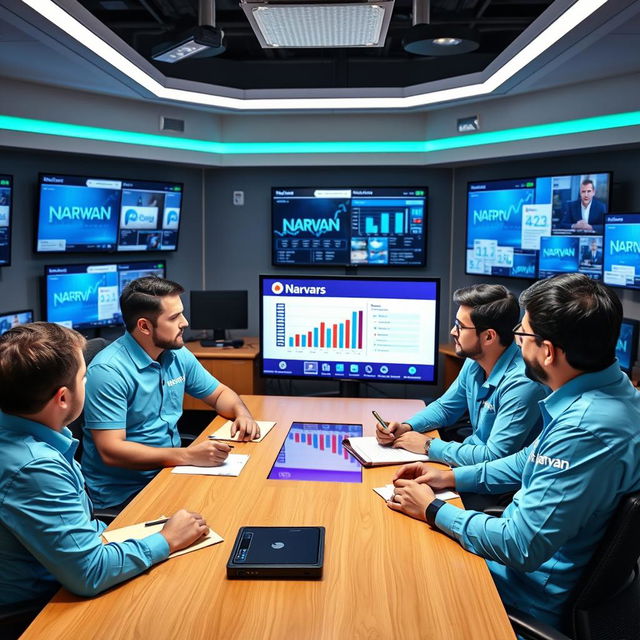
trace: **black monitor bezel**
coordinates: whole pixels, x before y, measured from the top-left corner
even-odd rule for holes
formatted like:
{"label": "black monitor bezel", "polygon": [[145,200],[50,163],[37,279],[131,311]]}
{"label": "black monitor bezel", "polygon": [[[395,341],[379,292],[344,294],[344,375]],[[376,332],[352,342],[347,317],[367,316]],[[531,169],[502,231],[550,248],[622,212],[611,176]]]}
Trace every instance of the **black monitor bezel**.
{"label": "black monitor bezel", "polygon": [[[536,262],[536,275],[532,278],[528,278],[520,276],[506,275],[479,274],[467,271],[467,256],[469,221],[469,190],[471,184],[479,184],[491,182],[510,181],[514,180],[518,181],[522,180],[557,177],[581,175],[600,174],[607,174],[609,177],[609,190],[607,206],[607,213],[610,213],[612,199],[613,173],[612,169],[604,171],[583,171],[568,173],[557,173],[535,174],[532,178],[531,175],[510,177],[502,177],[493,179],[479,180],[467,180],[466,195],[465,236],[464,249],[464,274],[478,277],[499,278],[505,278],[532,283],[540,279],[539,272],[539,250]],[[604,238],[604,224],[603,226],[603,240]]]}
{"label": "black monitor bezel", "polygon": [[[191,328],[196,331],[203,331],[221,329],[232,331],[237,330],[246,330],[249,326],[249,293],[247,289],[238,290],[207,289],[203,290],[190,290],[189,294],[190,308],[189,320]],[[212,327],[214,326],[202,327],[196,326],[193,322],[193,298],[194,294],[198,295],[203,293],[241,293],[245,294],[246,304],[246,321],[244,327]]]}
{"label": "black monitor bezel", "polygon": [[[299,185],[301,186],[271,187],[270,209],[271,213],[270,241],[271,265],[278,268],[298,268],[302,267],[327,268],[374,268],[391,269],[402,268],[413,269],[426,267],[427,259],[428,222],[429,210],[429,188],[420,186],[369,185],[363,186],[354,185],[350,186],[325,186],[317,185],[311,186]],[[318,189],[337,190],[378,189],[399,189],[424,190],[425,208],[423,230],[422,259],[421,263],[408,265],[398,264],[367,264],[346,262],[342,263],[281,263],[275,261],[274,236],[274,191],[285,189]]]}
{"label": "black monitor bezel", "polygon": [[[354,276],[322,275],[318,276],[304,275],[259,274],[259,342],[260,346],[259,363],[259,375],[263,378],[277,380],[294,380],[346,382],[362,382],[374,384],[423,384],[433,386],[437,385],[440,371],[439,362],[439,331],[440,313],[441,279],[429,277],[403,277],[381,276]],[[316,280],[387,281],[432,282],[436,287],[436,310],[434,344],[434,381],[413,380],[384,380],[352,376],[348,377],[322,376],[273,375],[264,373],[264,351],[262,347],[263,339],[263,297],[262,292],[264,279],[277,279],[283,277],[299,280],[310,279]]]}
{"label": "black monitor bezel", "polygon": [[10,174],[0,174],[0,179],[9,179],[10,183],[9,187],[10,191],[9,202],[9,214],[8,237],[8,245],[9,251],[8,260],[4,262],[0,260],[0,267],[8,267],[12,265],[12,245],[14,209],[13,208],[14,186],[14,176]]}

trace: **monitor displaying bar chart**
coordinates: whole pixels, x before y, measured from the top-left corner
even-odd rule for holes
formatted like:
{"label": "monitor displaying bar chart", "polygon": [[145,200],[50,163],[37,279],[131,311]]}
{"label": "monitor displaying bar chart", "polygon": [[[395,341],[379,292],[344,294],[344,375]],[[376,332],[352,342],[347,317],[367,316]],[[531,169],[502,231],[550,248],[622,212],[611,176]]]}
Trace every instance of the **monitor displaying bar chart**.
{"label": "monitor displaying bar chart", "polygon": [[262,374],[268,376],[362,381],[417,382],[434,383],[436,379],[439,294],[439,281],[434,279],[401,279],[298,276],[294,278],[261,277],[261,332]]}

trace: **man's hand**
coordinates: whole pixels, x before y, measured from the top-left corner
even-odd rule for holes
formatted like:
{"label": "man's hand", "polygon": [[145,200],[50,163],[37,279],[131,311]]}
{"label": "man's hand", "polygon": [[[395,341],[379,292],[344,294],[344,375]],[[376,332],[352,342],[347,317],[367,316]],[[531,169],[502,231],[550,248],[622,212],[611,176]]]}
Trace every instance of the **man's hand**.
{"label": "man's hand", "polygon": [[208,467],[221,465],[227,458],[231,449],[229,445],[221,441],[207,440],[196,445],[184,449],[184,456],[185,460],[183,464],[190,465]]}
{"label": "man's hand", "polygon": [[414,453],[425,454],[425,446],[427,442],[434,439],[420,432],[416,432],[412,430],[401,435],[396,438],[392,445],[393,448],[401,448]]}
{"label": "man's hand", "polygon": [[393,422],[389,422],[385,430],[380,424],[376,422],[376,431],[375,433],[378,443],[383,446],[388,446],[394,443],[395,439],[403,434],[413,431],[412,430],[411,426],[406,423]]}
{"label": "man's hand", "polygon": [[260,431],[259,426],[253,418],[249,416],[241,416],[236,418],[231,427],[231,438],[235,437],[236,432],[238,435],[238,441],[249,441],[260,437]]}
{"label": "man's hand", "polygon": [[393,510],[400,512],[422,521],[426,521],[425,512],[426,508],[435,498],[434,491],[427,485],[418,483],[412,480],[397,480],[395,483],[395,490],[391,500],[387,502],[387,506]]}
{"label": "man's hand", "polygon": [[572,225],[572,229],[579,230],[589,230],[589,231],[593,230],[593,228],[589,223],[582,219],[581,219]]}
{"label": "man's hand", "polygon": [[160,532],[165,538],[169,545],[170,553],[183,549],[187,547],[208,533],[209,528],[202,515],[182,509],[175,513],[166,523]]}
{"label": "man's hand", "polygon": [[402,467],[397,471],[392,480],[394,486],[399,482],[403,482],[408,480],[413,481],[419,484],[426,484],[435,490],[442,490],[450,488],[455,488],[455,478],[452,470],[446,470],[436,469],[424,463],[416,462]]}

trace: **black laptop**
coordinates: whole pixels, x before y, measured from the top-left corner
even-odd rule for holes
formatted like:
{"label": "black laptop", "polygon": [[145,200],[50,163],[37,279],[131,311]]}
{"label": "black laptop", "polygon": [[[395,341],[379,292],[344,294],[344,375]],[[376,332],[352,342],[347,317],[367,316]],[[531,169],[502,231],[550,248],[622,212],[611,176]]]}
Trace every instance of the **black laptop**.
{"label": "black laptop", "polygon": [[324,550],[325,527],[242,527],[239,531],[227,567],[227,577],[250,579],[273,578],[316,579],[322,578]]}

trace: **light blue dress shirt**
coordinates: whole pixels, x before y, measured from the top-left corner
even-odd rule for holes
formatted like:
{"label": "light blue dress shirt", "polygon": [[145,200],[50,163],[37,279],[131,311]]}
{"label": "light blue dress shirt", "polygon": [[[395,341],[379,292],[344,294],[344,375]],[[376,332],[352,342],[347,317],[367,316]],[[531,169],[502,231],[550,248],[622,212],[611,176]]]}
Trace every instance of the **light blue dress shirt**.
{"label": "light blue dress shirt", "polygon": [[468,409],[473,432],[461,443],[435,439],[430,443],[429,455],[430,459],[447,463],[452,466],[468,465],[498,459],[514,453],[532,442],[539,432],[542,424],[538,404],[549,392],[548,388],[529,379],[525,374],[525,366],[518,346],[513,342],[497,360],[488,378],[480,365],[474,360],[466,359],[458,377],[442,396],[406,421],[415,431],[423,432],[454,424]]}
{"label": "light blue dress shirt", "polygon": [[143,539],[103,545],[100,536],[106,525],[92,518],[92,507],[84,488],[84,481],[79,464],[72,458],[78,444],[66,427],[58,432],[37,423],[0,412],[0,551],[0,605],[48,596],[61,584],[78,595],[91,596],[142,572],[152,565],[167,558],[169,554],[169,546],[164,536],[158,533]]}
{"label": "light blue dress shirt", "polygon": [[463,511],[451,505],[442,506],[436,517],[436,526],[458,540],[464,548],[486,558],[503,601],[555,626],[559,626],[564,605],[599,543],[622,496],[640,490],[640,395],[616,363],[601,371],[579,375],[539,403],[545,424],[540,435],[528,448],[506,458],[454,470],[456,488],[461,491],[488,493],[520,489],[500,519],[474,511]]}
{"label": "light blue dress shirt", "polygon": [[182,413],[184,391],[197,398],[203,398],[214,392],[220,383],[207,371],[187,348],[163,351],[159,361],[154,361],[128,332],[99,352],[92,361],[87,372],[82,466],[91,498],[98,508],[117,506],[141,490],[160,470],[136,470],[106,465],[99,456],[90,430],[126,429],[126,439],[153,447],[181,447],[181,442],[176,424]]}

